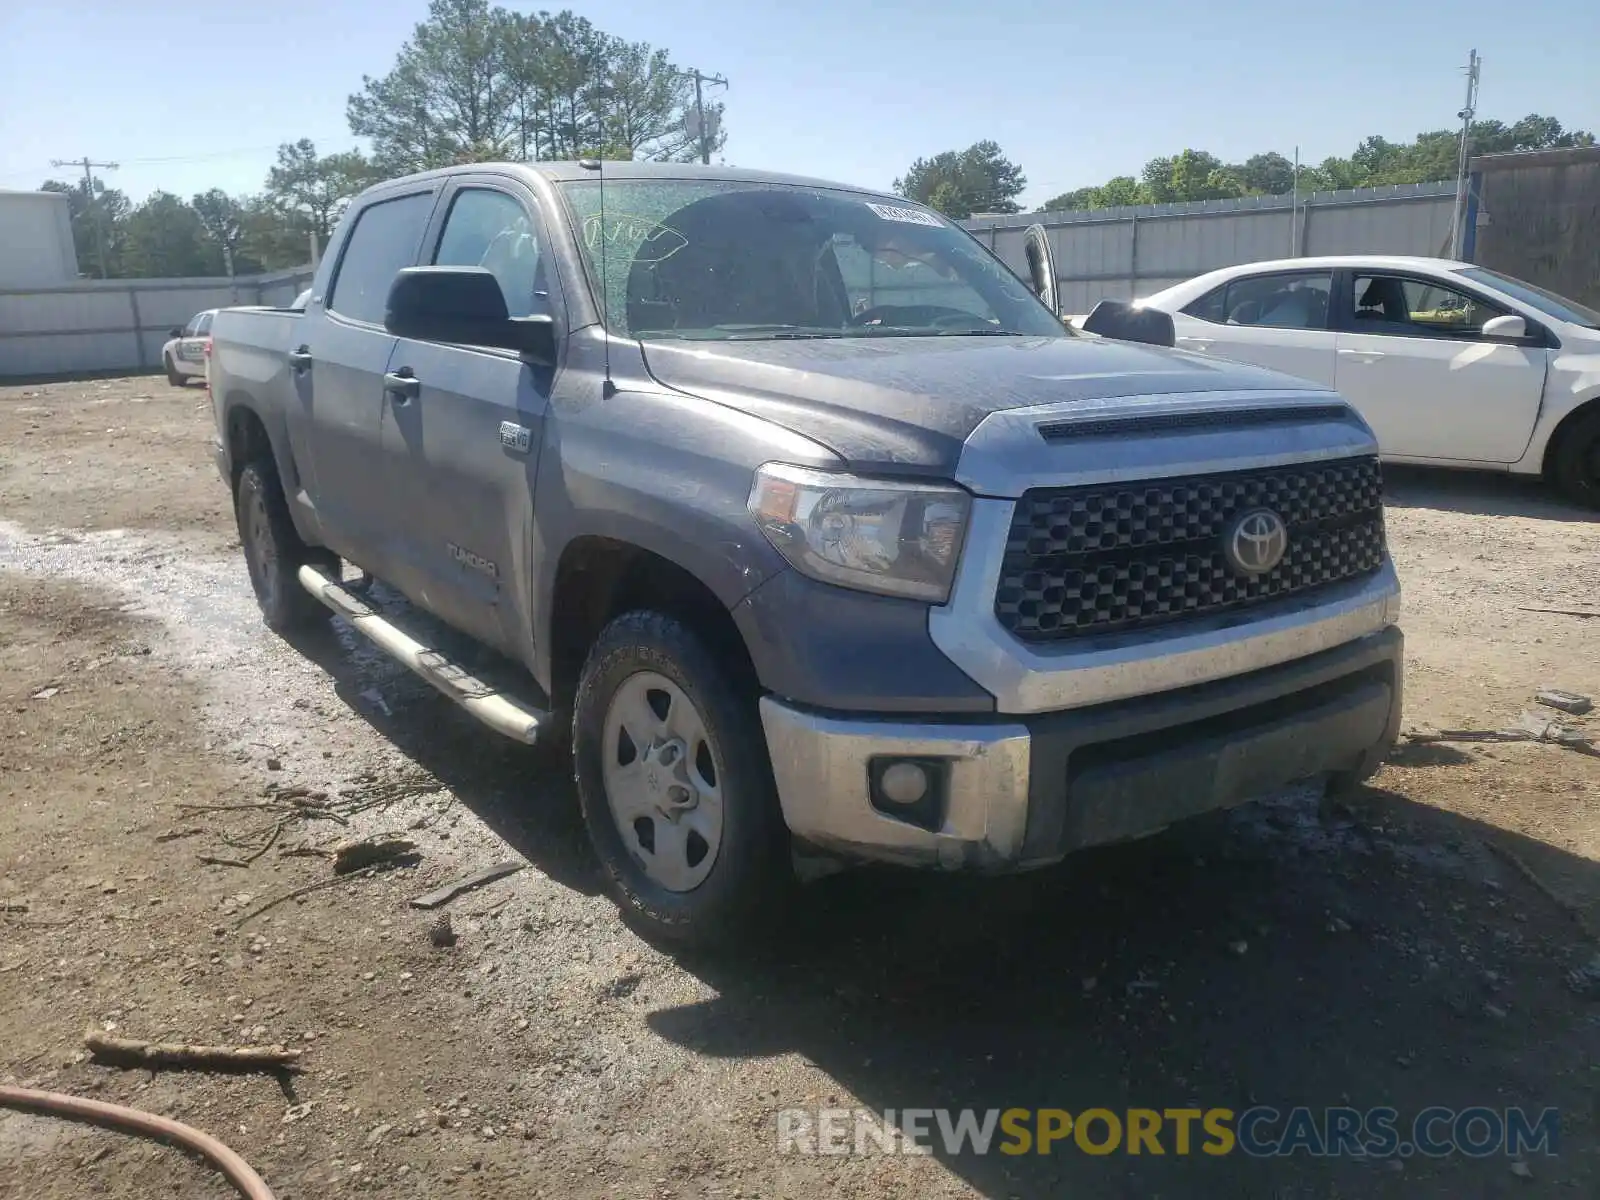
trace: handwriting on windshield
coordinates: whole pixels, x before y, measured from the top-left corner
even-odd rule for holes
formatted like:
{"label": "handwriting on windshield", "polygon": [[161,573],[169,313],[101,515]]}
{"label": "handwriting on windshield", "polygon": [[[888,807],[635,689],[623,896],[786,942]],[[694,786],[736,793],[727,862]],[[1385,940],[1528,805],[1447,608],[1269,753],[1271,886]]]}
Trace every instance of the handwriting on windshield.
{"label": "handwriting on windshield", "polygon": [[583,221],[583,236],[586,247],[593,253],[602,253],[609,257],[625,256],[630,262],[659,263],[681,250],[689,243],[681,233],[650,218],[627,213],[607,213],[603,227],[598,214],[591,214]]}

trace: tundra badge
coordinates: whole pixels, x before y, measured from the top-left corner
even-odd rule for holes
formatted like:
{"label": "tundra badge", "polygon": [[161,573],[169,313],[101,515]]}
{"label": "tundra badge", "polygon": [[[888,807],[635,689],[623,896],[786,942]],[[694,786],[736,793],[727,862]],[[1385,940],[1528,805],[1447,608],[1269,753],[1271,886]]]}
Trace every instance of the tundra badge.
{"label": "tundra badge", "polygon": [[500,434],[503,447],[524,454],[529,451],[531,443],[531,431],[526,427],[510,422],[501,422],[500,427]]}
{"label": "tundra badge", "polygon": [[498,568],[496,563],[483,557],[452,542],[447,542],[447,549],[452,559],[464,566],[491,579],[498,580]]}

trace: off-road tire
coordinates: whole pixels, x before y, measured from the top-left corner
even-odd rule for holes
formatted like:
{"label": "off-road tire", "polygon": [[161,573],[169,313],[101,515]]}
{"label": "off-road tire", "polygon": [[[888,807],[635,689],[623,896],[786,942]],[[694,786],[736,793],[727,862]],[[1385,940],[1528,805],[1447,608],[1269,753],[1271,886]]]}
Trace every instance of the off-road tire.
{"label": "off-road tire", "polygon": [[[684,948],[707,949],[734,945],[777,919],[793,879],[787,832],[782,819],[753,686],[743,685],[690,627],[674,617],[650,610],[634,610],[614,618],[596,638],[581,672],[573,706],[572,739],[575,778],[584,823],[602,868],[606,888],[630,924],[644,936]],[[604,730],[612,696],[625,681],[639,672],[659,673],[678,687],[698,711],[718,764],[723,823],[717,857],[707,878],[691,891],[674,892],[654,882],[623,841],[605,791],[602,763]]]}
{"label": "off-road tire", "polygon": [[298,568],[306,562],[337,565],[330,552],[307,547],[294,528],[275,467],[268,458],[247,463],[240,472],[235,493],[236,521],[253,589],[267,626],[280,634],[318,626],[326,621],[331,612],[302,588],[298,580]]}
{"label": "off-road tire", "polygon": [[1556,487],[1565,498],[1576,504],[1591,508],[1600,508],[1600,410],[1581,417],[1563,433],[1553,456],[1551,476]]}

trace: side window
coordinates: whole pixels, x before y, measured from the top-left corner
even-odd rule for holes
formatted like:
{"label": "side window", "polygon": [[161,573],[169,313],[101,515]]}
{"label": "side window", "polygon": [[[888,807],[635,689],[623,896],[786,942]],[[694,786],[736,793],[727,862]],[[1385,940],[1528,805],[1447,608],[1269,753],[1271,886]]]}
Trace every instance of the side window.
{"label": "side window", "polygon": [[510,316],[517,317],[548,312],[548,284],[543,272],[537,228],[520,201],[505,193],[483,189],[464,189],[457,194],[452,204],[433,261],[435,265],[482,266],[493,272],[501,287]]}
{"label": "side window", "polygon": [[209,335],[211,327],[213,314],[208,311],[198,317],[194,334],[201,337]]}
{"label": "side window", "polygon": [[1355,306],[1349,320],[1350,327],[1359,331],[1409,336],[1476,338],[1486,321],[1502,314],[1504,310],[1449,287],[1430,281],[1387,275],[1356,275],[1351,294]]}
{"label": "side window", "polygon": [[198,336],[202,318],[202,314],[196,314],[184,327],[181,332],[181,336],[186,338]]}
{"label": "side window", "polygon": [[1225,323],[1227,315],[1226,298],[1228,284],[1223,284],[1193,301],[1182,310],[1186,314],[1210,322],[1220,324]]}
{"label": "side window", "polygon": [[830,243],[852,316],[881,306],[900,307],[932,307],[952,309],[985,318],[994,307],[959,277],[945,257],[929,252],[919,253],[914,249],[886,243],[870,249],[861,245],[852,234],[834,233]]}
{"label": "side window", "polygon": [[388,292],[398,271],[415,263],[416,253],[433,206],[433,194],[421,193],[372,204],[361,211],[346,244],[325,307],[350,319],[377,324],[383,323]]}
{"label": "side window", "polygon": [[1331,274],[1313,275],[1300,273],[1256,276],[1231,281],[1226,288],[1223,322],[1232,325],[1297,329],[1326,329],[1331,291]]}

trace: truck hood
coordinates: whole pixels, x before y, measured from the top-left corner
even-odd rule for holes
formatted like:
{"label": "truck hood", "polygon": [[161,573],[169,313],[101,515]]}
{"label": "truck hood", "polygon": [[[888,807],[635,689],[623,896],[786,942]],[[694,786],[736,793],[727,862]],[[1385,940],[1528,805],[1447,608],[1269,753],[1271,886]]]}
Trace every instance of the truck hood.
{"label": "truck hood", "polygon": [[1103,401],[1136,396],[1232,391],[1313,390],[1318,386],[1256,367],[1175,350],[1089,337],[1015,338],[954,336],[641,343],[651,376],[667,387],[744,410],[827,446],[854,468],[889,466],[901,473],[951,475],[966,439],[985,417],[1002,410],[1075,401]]}

